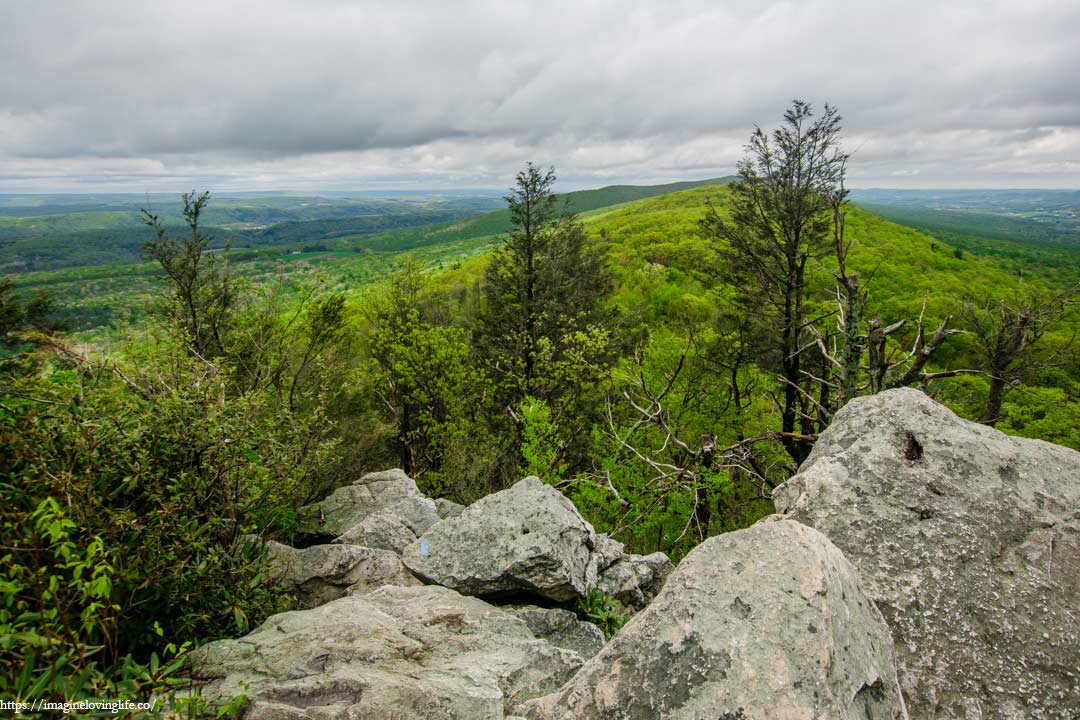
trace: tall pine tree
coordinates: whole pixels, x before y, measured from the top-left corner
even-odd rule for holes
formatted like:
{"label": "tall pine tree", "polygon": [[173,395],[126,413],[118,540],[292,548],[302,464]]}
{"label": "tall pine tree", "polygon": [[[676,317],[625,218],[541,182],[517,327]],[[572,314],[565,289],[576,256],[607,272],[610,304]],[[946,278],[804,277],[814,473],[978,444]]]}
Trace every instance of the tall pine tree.
{"label": "tall pine tree", "polygon": [[[483,364],[496,384],[497,410],[521,425],[517,410],[527,401],[547,404],[552,420],[568,434],[580,429],[596,387],[605,377],[612,358],[612,344],[601,302],[612,286],[612,277],[598,248],[592,244],[579,221],[569,212],[561,212],[552,188],[556,178],[553,168],[544,171],[530,163],[516,178],[516,185],[506,197],[514,226],[494,255],[484,278],[481,301],[474,329],[475,343]],[[520,457],[520,436],[513,446]]]}

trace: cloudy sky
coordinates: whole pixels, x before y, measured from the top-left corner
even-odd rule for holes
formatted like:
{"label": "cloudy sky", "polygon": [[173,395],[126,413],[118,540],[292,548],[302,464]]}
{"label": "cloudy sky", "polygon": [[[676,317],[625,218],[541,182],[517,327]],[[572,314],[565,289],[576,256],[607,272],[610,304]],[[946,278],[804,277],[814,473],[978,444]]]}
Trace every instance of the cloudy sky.
{"label": "cloudy sky", "polygon": [[0,0],[0,192],[174,190],[196,186],[215,190],[506,187],[526,160],[555,165],[564,189],[622,182],[668,181],[730,174],[754,125],[773,127],[792,98],[837,105],[845,119],[845,148],[853,152],[849,184],[856,187],[1080,187],[1080,1],[947,2],[840,0],[685,2],[595,2],[260,0],[129,0]]}

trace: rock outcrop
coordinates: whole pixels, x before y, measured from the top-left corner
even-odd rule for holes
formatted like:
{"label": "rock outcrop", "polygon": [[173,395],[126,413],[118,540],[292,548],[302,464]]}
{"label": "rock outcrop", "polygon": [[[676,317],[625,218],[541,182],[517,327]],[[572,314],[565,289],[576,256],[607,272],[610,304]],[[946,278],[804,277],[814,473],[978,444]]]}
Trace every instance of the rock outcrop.
{"label": "rock outcrop", "polygon": [[843,720],[898,720],[906,717],[898,688],[888,627],[864,591],[853,567],[824,535],[797,522],[765,520],[748,529],[710,538],[684,558],[653,602],[635,617],[558,692],[526,703],[517,711],[534,720],[697,720],[791,718]]}
{"label": "rock outcrop", "polygon": [[464,594],[482,596],[504,596],[530,594],[556,601],[568,601],[583,595],[596,583],[596,568],[591,556],[598,537],[570,501],[558,491],[534,477],[528,477],[506,490],[485,497],[465,509],[460,515],[442,520],[431,527],[402,554],[403,563],[414,573],[430,582],[454,589]]}
{"label": "rock outcrop", "polygon": [[665,554],[659,552],[646,556],[632,554],[624,556],[609,566],[599,574],[597,587],[606,594],[618,601],[623,611],[629,613],[637,612],[647,606],[661,589],[673,568],[673,564]]}
{"label": "rock outcrop", "polygon": [[301,508],[298,517],[298,536],[308,542],[329,542],[345,534],[353,538],[380,544],[374,546],[393,549],[402,542],[401,529],[406,530],[411,538],[419,536],[440,519],[434,502],[420,493],[414,481],[398,469],[366,474],[353,484],[341,487],[320,502]]}
{"label": "rock outcrop", "polygon": [[242,694],[249,698],[245,717],[267,720],[390,718],[397,720],[500,720],[511,706],[557,688],[583,663],[580,655],[535,638],[524,621],[477,598],[466,597],[446,588],[428,587],[385,587],[365,595],[342,598],[316,608],[275,615],[242,639],[212,642],[192,653],[192,667],[205,699],[220,703]]}
{"label": "rock outcrop", "polygon": [[545,640],[556,646],[576,652],[585,659],[592,658],[605,644],[604,635],[596,625],[579,620],[575,614],[565,609],[553,608],[542,608],[534,606],[523,606],[509,609],[514,615],[523,620],[535,636]]}
{"label": "rock outcrop", "polygon": [[385,585],[412,586],[422,584],[404,568],[399,557],[390,551],[350,545],[320,545],[297,549],[270,540],[266,543],[270,578],[282,584],[287,592],[294,596],[301,607],[314,607],[347,595],[366,592]]}
{"label": "rock outcrop", "polygon": [[444,498],[437,498],[435,501],[437,513],[440,519],[445,519],[458,516],[464,511],[465,507],[457,503]]}
{"label": "rock outcrop", "polygon": [[[401,471],[370,474],[301,512],[301,542],[331,542],[298,549],[268,542],[271,574],[310,609],[275,615],[243,639],[214,642],[192,653],[192,670],[212,704],[248,695],[247,717],[298,720],[387,718],[576,720],[580,719],[743,720],[790,719],[913,720],[1076,720],[1080,715],[1080,453],[1037,441],[1018,439],[960,419],[916,390],[898,390],[855,400],[838,413],[797,475],[773,493],[779,514],[745,530],[710,538],[674,568],[664,555],[627,555],[619,542],[597,534],[563,495],[533,477],[466,507],[425,498]],[[635,615],[611,641],[567,609],[596,587]]]}
{"label": "rock outcrop", "polygon": [[403,521],[396,505],[374,512],[333,540],[337,544],[359,545],[393,551],[399,555],[417,538],[417,534]]}
{"label": "rock outcrop", "polygon": [[838,413],[797,475],[774,494],[778,510],[825,533],[852,561],[891,628],[896,647],[902,687],[914,720],[1051,718],[1060,720],[1080,718],[1080,453],[1040,441],[1015,438],[962,419],[918,391],[905,389],[854,400]]}

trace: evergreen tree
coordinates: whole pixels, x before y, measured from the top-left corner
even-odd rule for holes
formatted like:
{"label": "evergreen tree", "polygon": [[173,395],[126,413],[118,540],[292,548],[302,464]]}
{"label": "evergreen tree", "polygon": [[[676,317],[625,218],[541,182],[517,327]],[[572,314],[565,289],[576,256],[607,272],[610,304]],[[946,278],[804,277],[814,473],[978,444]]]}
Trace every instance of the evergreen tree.
{"label": "evergreen tree", "polygon": [[[600,303],[613,285],[603,257],[572,213],[560,212],[552,187],[556,178],[553,169],[543,171],[530,163],[517,177],[516,186],[506,198],[514,225],[493,257],[484,278],[481,301],[474,327],[475,348],[496,386],[497,414],[506,413],[521,429],[518,410],[526,398],[547,404],[553,422],[570,430],[584,415],[591,394],[587,390],[601,382],[611,361],[611,341]],[[515,455],[520,456],[520,435],[513,444]]]}
{"label": "evergreen tree", "polygon": [[829,104],[816,120],[810,104],[796,100],[784,115],[784,125],[770,134],[757,127],[747,147],[749,155],[738,164],[738,180],[732,184],[733,204],[730,223],[711,209],[701,226],[707,235],[720,241],[727,259],[727,279],[739,289],[739,302],[745,312],[761,319],[770,329],[765,336],[773,338],[761,360],[775,369],[783,386],[782,428],[784,447],[797,464],[806,458],[811,448],[814,419],[805,410],[803,353],[816,346],[808,340],[807,295],[807,261],[827,254],[833,218],[829,199],[841,194],[847,156],[839,149],[840,115]]}

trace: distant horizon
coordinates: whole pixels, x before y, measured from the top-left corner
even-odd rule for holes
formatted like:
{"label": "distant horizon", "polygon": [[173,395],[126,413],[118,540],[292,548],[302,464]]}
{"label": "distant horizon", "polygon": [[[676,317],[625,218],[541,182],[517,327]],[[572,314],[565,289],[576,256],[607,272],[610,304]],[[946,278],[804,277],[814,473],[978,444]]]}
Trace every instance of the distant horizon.
{"label": "distant horizon", "polygon": [[[504,188],[489,186],[411,186],[407,188],[390,186],[361,188],[327,187],[299,187],[248,189],[230,189],[216,190],[210,186],[179,187],[173,190],[63,190],[22,192],[18,191],[0,190],[0,197],[69,196],[148,196],[153,197],[174,196],[194,190],[198,192],[208,191],[213,196],[250,195],[290,195],[318,197],[322,192],[343,195],[401,194],[420,195],[457,194],[504,195],[509,189],[509,185]],[[931,186],[923,187],[878,185],[864,186],[848,186],[849,192],[885,190],[895,192],[1080,192],[1080,186],[1069,187],[1033,186]],[[601,185],[579,186],[555,190],[560,194],[619,186],[636,186],[647,187],[690,182],[700,182],[721,177],[704,177],[654,182],[644,181],[611,182]]]}

